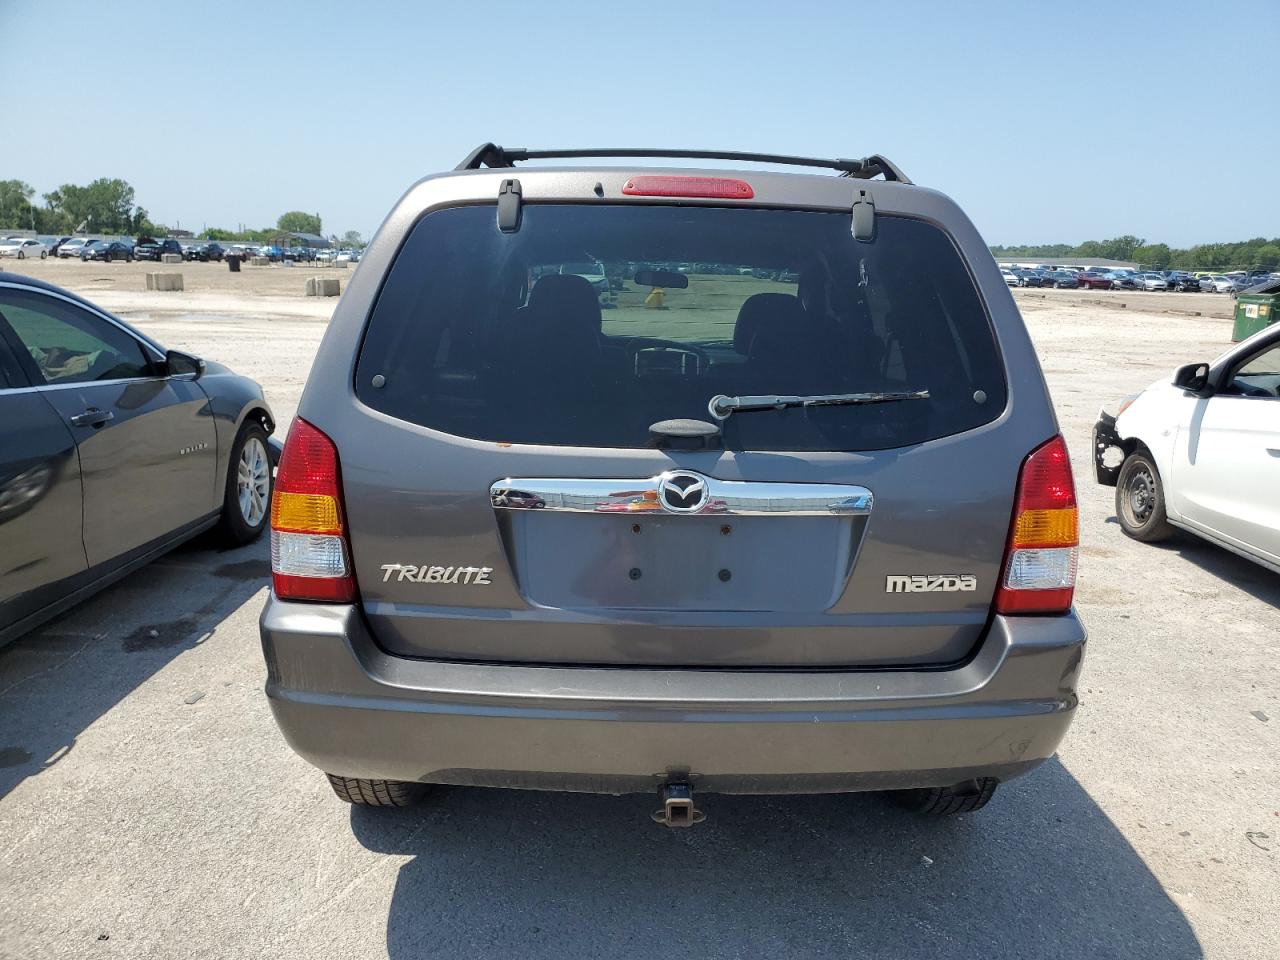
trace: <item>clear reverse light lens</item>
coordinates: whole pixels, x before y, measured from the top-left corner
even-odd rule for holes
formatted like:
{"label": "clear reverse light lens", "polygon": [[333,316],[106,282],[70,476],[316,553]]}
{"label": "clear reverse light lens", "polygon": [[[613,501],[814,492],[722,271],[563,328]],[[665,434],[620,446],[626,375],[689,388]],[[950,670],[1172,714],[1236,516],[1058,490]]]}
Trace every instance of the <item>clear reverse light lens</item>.
{"label": "clear reverse light lens", "polygon": [[339,578],[348,575],[343,538],[339,536],[281,532],[273,530],[271,534],[271,563],[273,573],[282,575],[321,578]]}
{"label": "clear reverse light lens", "polygon": [[1078,561],[1078,547],[1061,547],[1057,548],[1022,548],[1014,550],[1009,561],[1005,587],[1018,590],[1048,590],[1074,587]]}

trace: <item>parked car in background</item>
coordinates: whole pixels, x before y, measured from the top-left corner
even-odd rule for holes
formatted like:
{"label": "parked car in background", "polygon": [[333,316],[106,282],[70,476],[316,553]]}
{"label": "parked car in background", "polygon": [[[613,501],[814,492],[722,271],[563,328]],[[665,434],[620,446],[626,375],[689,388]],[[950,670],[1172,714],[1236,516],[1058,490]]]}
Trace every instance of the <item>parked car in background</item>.
{"label": "parked car in background", "polygon": [[1164,276],[1156,272],[1140,273],[1135,280],[1138,288],[1147,291],[1164,291],[1168,289],[1168,282]]}
{"label": "parked car in background", "polygon": [[1146,542],[1165,540],[1179,527],[1280,573],[1280,512],[1276,507],[1276,491],[1280,489],[1280,325],[1271,325],[1209,362],[1191,363],[1121,403],[1116,417],[1103,412],[1094,428],[1095,472],[1099,483],[1116,487],[1116,513],[1125,534]]}
{"label": "parked car in background", "polygon": [[1136,289],[1137,285],[1135,275],[1129,272],[1117,271],[1109,271],[1106,275],[1112,282],[1113,289],[1124,289],[1131,290]]}
{"label": "parked car in background", "polygon": [[1042,286],[1042,279],[1040,274],[1035,271],[1024,268],[1014,268],[1012,271],[1017,278],[1020,286],[1025,287],[1038,287]]}
{"label": "parked car in background", "polygon": [[73,237],[59,245],[57,253],[58,257],[64,259],[74,257],[79,257],[81,250],[89,244],[95,242],[92,238],[81,237]]}
{"label": "parked car in background", "polygon": [[221,261],[224,256],[224,248],[217,242],[195,243],[185,250],[185,259],[189,261]]}
{"label": "parked car in background", "polygon": [[1096,271],[1085,271],[1078,275],[1078,282],[1080,286],[1089,289],[1103,289],[1108,290],[1113,288],[1113,280],[1106,274]]}
{"label": "parked car in background", "polygon": [[121,241],[114,241],[98,240],[85,245],[80,251],[79,256],[82,261],[100,261],[109,262],[121,260],[133,261],[134,255],[132,247]]}
{"label": "parked car in background", "polygon": [[1021,285],[1019,279],[1015,273],[1009,269],[1005,268],[1001,268],[1001,274],[1007,286],[1016,287]]}
{"label": "parked car in background", "polygon": [[1079,287],[1080,283],[1078,275],[1074,272],[1065,270],[1059,270],[1046,273],[1047,282],[1044,285],[1062,289],[1074,289]]}
{"label": "parked car in background", "polygon": [[1231,293],[1236,291],[1236,282],[1230,278],[1222,275],[1211,275],[1200,278],[1198,285],[1201,292],[1224,293]]}
{"label": "parked car in background", "polygon": [[180,243],[174,239],[157,240],[148,238],[134,247],[134,255],[136,259],[141,260],[160,261],[163,255],[176,255],[182,258],[183,252]]}
{"label": "parked car in background", "polygon": [[68,236],[49,238],[46,244],[49,255],[56,256],[62,245],[67,242],[72,238]]}
{"label": "parked car in background", "polygon": [[17,259],[46,259],[48,255],[48,250],[44,243],[36,239],[28,237],[0,241],[0,257],[9,257]]}
{"label": "parked car in background", "polygon": [[189,538],[217,525],[227,544],[245,544],[259,537],[267,526],[272,479],[274,419],[258,384],[216,363],[168,350],[83,298],[52,285],[21,276],[0,273],[0,539],[5,549],[0,573],[0,644],[7,642]]}

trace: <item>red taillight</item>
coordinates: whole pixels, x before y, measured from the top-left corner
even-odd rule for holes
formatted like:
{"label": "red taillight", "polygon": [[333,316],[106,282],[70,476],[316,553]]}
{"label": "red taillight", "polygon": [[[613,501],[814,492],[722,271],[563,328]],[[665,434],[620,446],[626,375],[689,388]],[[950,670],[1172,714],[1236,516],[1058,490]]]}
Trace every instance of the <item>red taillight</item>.
{"label": "red taillight", "polygon": [[1002,614],[1065,613],[1070,609],[1073,597],[1078,557],[1078,511],[1068,452],[1060,434],[1036,449],[1024,461],[1019,474],[1013,519],[1001,580],[995,599],[995,611]]}
{"label": "red taillight", "polygon": [[338,458],[335,446],[325,433],[298,417],[289,432],[277,472],[271,512],[271,556],[274,593],[281,599],[347,602],[354,600],[356,592],[345,528]]}
{"label": "red taillight", "polygon": [[642,196],[737,199],[753,199],[754,191],[750,184],[740,179],[684,176],[650,176],[634,176],[625,183],[622,191],[623,195]]}

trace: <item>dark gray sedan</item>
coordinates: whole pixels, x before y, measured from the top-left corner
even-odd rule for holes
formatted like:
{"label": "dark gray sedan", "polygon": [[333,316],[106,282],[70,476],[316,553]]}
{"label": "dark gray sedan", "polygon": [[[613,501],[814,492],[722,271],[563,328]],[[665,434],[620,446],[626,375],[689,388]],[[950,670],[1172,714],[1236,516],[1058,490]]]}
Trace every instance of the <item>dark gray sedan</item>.
{"label": "dark gray sedan", "polygon": [[17,636],[197,534],[216,526],[227,543],[244,545],[260,536],[268,522],[276,441],[270,439],[275,423],[259,384],[222,366],[165,348],[79,296],[34,279],[4,273],[0,275],[0,645]]}

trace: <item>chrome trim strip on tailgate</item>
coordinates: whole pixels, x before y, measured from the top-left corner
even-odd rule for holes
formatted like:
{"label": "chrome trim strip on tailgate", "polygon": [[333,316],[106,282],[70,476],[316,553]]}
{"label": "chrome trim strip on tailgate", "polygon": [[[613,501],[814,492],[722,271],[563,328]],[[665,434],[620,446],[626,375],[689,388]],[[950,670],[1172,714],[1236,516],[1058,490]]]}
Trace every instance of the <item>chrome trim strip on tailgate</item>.
{"label": "chrome trim strip on tailgate", "polygon": [[646,479],[591,479],[505,478],[491,486],[491,501],[496,510],[545,510],[553,512],[731,516],[867,516],[873,508],[873,495],[867,488],[855,485],[720,480],[690,471],[674,470]]}

